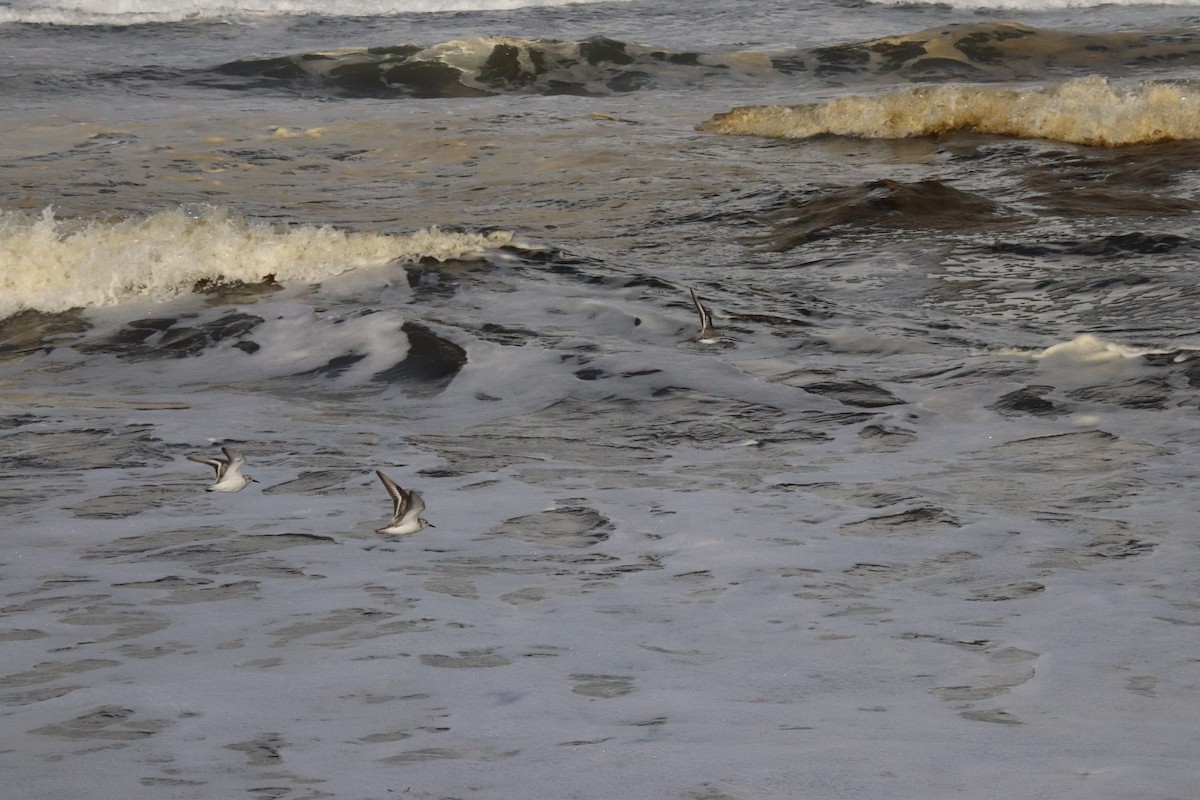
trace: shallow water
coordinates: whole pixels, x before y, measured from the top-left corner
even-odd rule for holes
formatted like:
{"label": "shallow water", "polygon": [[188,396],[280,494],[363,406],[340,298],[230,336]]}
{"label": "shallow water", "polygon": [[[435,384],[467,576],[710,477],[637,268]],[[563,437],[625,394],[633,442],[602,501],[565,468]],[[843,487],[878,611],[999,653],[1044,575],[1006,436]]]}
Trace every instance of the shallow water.
{"label": "shallow water", "polygon": [[[7,546],[0,560],[0,763],[19,797],[682,797],[1187,797],[1194,769],[1195,481],[1195,144],[1185,138],[1114,148],[965,130],[909,138],[724,136],[696,127],[733,107],[892,96],[925,79],[870,70],[821,76],[757,68],[767,50],[792,56],[985,16],[971,11],[742,4],[733,9],[651,2],[397,17],[255,19],[109,27],[0,25],[0,34],[55,70],[13,73],[0,162],[0,498]],[[587,96],[544,94],[536,83],[471,98],[353,97],[320,82],[244,77],[218,86],[219,65],[379,45],[491,36],[636,39],[656,49],[718,56],[739,67],[691,74],[686,58],[649,71],[650,84]],[[1014,15],[1041,32],[1185,30],[1186,9],[1112,8]],[[1123,56],[1022,78],[952,79],[968,93],[1034,89],[1096,73],[1133,88]],[[377,535],[392,509],[375,469],[424,494],[432,527],[408,538]],[[246,452],[255,483],[237,494],[204,493],[213,471],[185,457],[217,454],[222,444]],[[701,344],[689,286],[711,307],[721,341]],[[1153,79],[1191,78],[1175,59]]]}

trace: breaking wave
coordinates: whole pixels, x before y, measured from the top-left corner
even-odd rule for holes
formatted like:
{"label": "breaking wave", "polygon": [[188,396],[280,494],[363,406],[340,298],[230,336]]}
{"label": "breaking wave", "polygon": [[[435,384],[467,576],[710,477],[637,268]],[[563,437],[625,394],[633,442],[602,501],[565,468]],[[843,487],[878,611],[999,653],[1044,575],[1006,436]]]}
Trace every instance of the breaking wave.
{"label": "breaking wave", "polygon": [[428,98],[487,96],[510,92],[526,92],[546,94],[599,95],[635,90],[652,85],[678,71],[692,78],[700,73],[726,71],[739,57],[672,51],[600,37],[577,41],[546,39],[531,40],[497,36],[455,40],[430,46],[400,45],[389,47],[356,48],[232,62],[216,68],[220,75],[302,82],[329,88],[345,95],[379,97],[408,96]]}
{"label": "breaking wave", "polygon": [[946,134],[963,131],[1100,146],[1120,146],[1178,140],[1200,139],[1200,97],[1195,84],[1180,82],[1144,82],[1122,86],[1098,76],[1067,80],[1044,89],[1019,90],[957,85],[919,87],[872,96],[845,96],[823,103],[792,106],[747,106],[720,113],[698,127],[716,133],[801,139],[824,135],[890,139]]}
{"label": "breaking wave", "polygon": [[503,11],[526,7],[560,6],[605,1],[601,0],[409,0],[401,5],[391,0],[352,0],[335,3],[318,0],[130,0],[116,4],[102,0],[16,0],[0,9],[0,23],[21,23],[90,26],[212,21],[252,17],[316,15],[327,16],[392,16],[404,14],[474,11]]}
{"label": "breaking wave", "polygon": [[843,77],[849,74],[892,76],[907,80],[1026,80],[1063,75],[1064,71],[1110,74],[1200,64],[1200,33],[1191,28],[1138,32],[1085,33],[1036,28],[1010,21],[945,25],[896,36],[818,48],[790,56],[775,56],[772,66],[784,72],[810,71],[820,76]]}
{"label": "breaking wave", "polygon": [[[216,79],[222,88],[305,87],[348,97],[403,97],[436,98],[477,97],[516,93],[598,96],[676,85],[692,87],[710,79],[794,82],[818,78],[843,84],[854,77],[872,83],[963,81],[1027,81],[1095,74],[1124,79],[1171,68],[1200,64],[1200,33],[1187,29],[1150,32],[1078,33],[1039,29],[1016,23],[952,24],[880,39],[801,50],[772,52],[748,51],[713,52],[677,51],[600,36],[582,40],[532,39],[503,36],[465,38],[431,45],[404,44],[382,47],[360,47],[238,60],[215,67]],[[213,81],[213,73],[205,72],[200,81]]]}
{"label": "breaking wave", "polygon": [[161,212],[145,218],[108,222],[79,222],[57,219],[49,208],[37,217],[15,212],[0,212],[0,320],[26,308],[55,313],[74,308],[110,305],[139,297],[166,299],[189,292],[198,284],[258,283],[271,280],[281,283],[315,283],[348,271],[403,262],[480,258],[485,251],[503,246],[513,238],[508,233],[459,233],[431,229],[404,235],[346,232],[331,228],[303,225],[278,227],[250,222],[217,207],[191,211],[184,209]]}

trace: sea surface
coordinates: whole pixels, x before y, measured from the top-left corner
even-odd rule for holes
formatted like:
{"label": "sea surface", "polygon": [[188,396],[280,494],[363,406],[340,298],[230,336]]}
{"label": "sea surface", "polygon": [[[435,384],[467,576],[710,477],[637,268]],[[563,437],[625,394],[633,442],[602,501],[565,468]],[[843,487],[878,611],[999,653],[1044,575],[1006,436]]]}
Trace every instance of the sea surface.
{"label": "sea surface", "polygon": [[[383,798],[513,800],[1182,800],[1194,798],[1200,742],[1200,424],[1200,6],[1038,1],[891,4],[838,0],[632,0],[628,2],[213,0],[0,0],[0,781],[11,800],[379,800]],[[431,526],[412,536],[379,535],[393,509],[376,469],[423,495]],[[238,493],[205,492],[222,446],[244,453],[254,482]],[[702,342],[691,290],[711,313],[720,338]]]}

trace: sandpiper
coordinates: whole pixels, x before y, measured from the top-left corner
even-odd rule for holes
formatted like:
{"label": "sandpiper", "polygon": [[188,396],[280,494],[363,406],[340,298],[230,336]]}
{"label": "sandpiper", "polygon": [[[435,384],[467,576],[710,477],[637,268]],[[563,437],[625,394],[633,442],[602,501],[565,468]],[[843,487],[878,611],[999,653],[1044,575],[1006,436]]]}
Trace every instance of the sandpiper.
{"label": "sandpiper", "polygon": [[705,344],[710,344],[718,342],[721,337],[719,333],[712,324],[712,320],[711,313],[702,303],[694,289],[689,288],[691,298],[699,317],[700,323],[700,333],[695,337],[694,341]]}
{"label": "sandpiper", "polygon": [[425,504],[420,494],[416,490],[406,491],[378,469],[376,473],[388,492],[393,502],[393,517],[386,527],[377,529],[377,533],[402,535],[415,533],[427,527],[437,527],[419,516],[425,509]]}
{"label": "sandpiper", "polygon": [[189,460],[208,465],[214,468],[216,475],[215,483],[207,487],[205,491],[216,492],[238,492],[254,479],[240,472],[246,463],[244,455],[237,451],[222,447],[225,459],[200,456],[188,456]]}

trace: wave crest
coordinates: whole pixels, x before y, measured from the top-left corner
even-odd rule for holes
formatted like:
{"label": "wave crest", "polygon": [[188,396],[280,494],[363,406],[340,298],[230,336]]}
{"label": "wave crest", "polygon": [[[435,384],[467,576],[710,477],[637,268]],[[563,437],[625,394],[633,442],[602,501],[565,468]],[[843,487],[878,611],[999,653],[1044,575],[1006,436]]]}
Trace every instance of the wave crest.
{"label": "wave crest", "polygon": [[37,0],[24,7],[0,8],[0,23],[17,23],[90,26],[99,25],[125,25],[217,21],[280,16],[394,16],[405,14],[440,13],[470,11],[504,11],[528,7],[560,6],[605,1],[601,0],[407,0],[400,9],[393,0],[351,0],[347,2],[331,3],[326,0],[188,0],[126,0],[118,4],[101,0]]}
{"label": "wave crest", "polygon": [[1121,86],[1098,76],[1088,76],[1029,91],[953,85],[916,88],[873,96],[845,96],[823,103],[792,106],[746,106],[716,115],[698,128],[715,133],[801,139],[824,135],[890,139],[944,134],[962,131],[1053,140],[1083,145],[1118,146],[1200,138],[1200,87],[1190,83],[1146,82]]}
{"label": "wave crest", "polygon": [[348,232],[332,228],[303,225],[284,227],[249,222],[220,208],[207,207],[190,212],[187,208],[163,212],[148,217],[111,222],[80,222],[58,219],[49,208],[36,217],[17,212],[0,212],[0,320],[26,308],[58,313],[72,308],[110,305],[140,297],[166,299],[186,293],[198,284],[259,283],[273,278],[280,283],[315,283],[350,270],[425,259],[443,260],[476,258],[511,241],[511,233],[460,233],[431,229],[403,235]]}
{"label": "wave crest", "polygon": [[431,98],[487,96],[520,91],[548,94],[597,95],[631,91],[655,84],[678,71],[692,77],[702,72],[728,70],[727,57],[689,52],[675,52],[598,36],[578,41],[547,39],[533,40],[496,36],[455,40],[430,46],[400,45],[389,47],[357,48],[233,62],[217,67],[220,74],[263,79],[302,80],[349,95],[379,97],[409,96]]}

